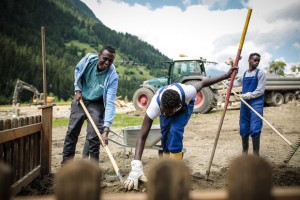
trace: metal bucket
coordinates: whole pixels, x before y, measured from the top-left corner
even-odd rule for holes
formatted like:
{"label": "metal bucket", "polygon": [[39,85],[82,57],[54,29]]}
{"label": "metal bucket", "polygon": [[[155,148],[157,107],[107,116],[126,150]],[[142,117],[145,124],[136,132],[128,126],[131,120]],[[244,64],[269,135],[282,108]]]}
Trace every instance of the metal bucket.
{"label": "metal bucket", "polygon": [[[122,131],[125,144],[132,147],[135,147],[139,134],[140,134],[141,126],[131,126],[123,128],[120,130]],[[153,125],[151,128],[145,143],[145,147],[150,147],[150,148],[158,143],[161,139],[161,135],[160,126],[158,125]]]}

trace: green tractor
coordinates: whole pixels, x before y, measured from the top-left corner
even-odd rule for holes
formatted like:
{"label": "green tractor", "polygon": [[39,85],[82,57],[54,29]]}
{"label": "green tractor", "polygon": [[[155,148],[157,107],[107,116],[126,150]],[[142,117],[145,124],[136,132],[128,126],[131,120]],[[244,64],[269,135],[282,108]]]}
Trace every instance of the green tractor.
{"label": "green tractor", "polygon": [[[171,84],[175,82],[187,84],[188,85],[206,78],[205,64],[207,63],[218,64],[214,62],[207,61],[201,58],[197,59],[192,59],[185,57],[183,57],[176,60],[170,61],[164,63],[168,70],[166,78],[157,78],[150,80],[144,81],[142,87],[135,92],[133,96],[133,103],[136,110],[141,110],[146,109],[149,105],[153,96],[157,90],[161,87]],[[207,113],[211,110],[217,106],[217,100],[218,94],[216,85],[211,85],[213,86],[203,88],[199,93],[198,91],[195,101],[194,109],[194,113]]]}

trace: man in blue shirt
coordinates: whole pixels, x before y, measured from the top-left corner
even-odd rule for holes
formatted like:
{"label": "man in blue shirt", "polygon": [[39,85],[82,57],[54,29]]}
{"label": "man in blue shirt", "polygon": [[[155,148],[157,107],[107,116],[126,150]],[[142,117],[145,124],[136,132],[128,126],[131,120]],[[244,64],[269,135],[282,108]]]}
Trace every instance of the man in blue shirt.
{"label": "man in blue shirt", "polygon": [[[71,111],[68,129],[65,138],[62,156],[63,156],[62,164],[66,161],[74,158],[76,146],[83,122],[86,118],[86,114],[78,102],[81,98],[82,99],[94,122],[101,131],[104,143],[108,144],[108,137],[109,129],[115,115],[115,101],[118,84],[118,77],[115,66],[112,64],[115,58],[115,49],[111,46],[104,46],[100,51],[99,55],[91,53],[82,58],[76,66],[75,69],[75,80],[74,84],[75,90],[75,99],[72,103],[71,107]],[[88,120],[87,128],[86,143],[86,147],[88,147],[88,151],[87,153],[92,159],[99,160],[100,141],[90,122]]]}

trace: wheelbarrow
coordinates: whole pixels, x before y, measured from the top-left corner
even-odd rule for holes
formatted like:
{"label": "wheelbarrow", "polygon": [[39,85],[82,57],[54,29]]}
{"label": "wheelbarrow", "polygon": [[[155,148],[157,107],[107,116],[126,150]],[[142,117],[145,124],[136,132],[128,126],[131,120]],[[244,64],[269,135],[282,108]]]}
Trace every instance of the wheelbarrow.
{"label": "wheelbarrow", "polygon": [[[115,131],[111,130],[109,132],[118,137],[114,138],[116,139],[110,138],[108,140],[120,146],[124,147],[124,152],[123,165],[126,166],[125,160],[126,154],[126,148],[130,148],[131,154],[132,152],[132,148],[136,148],[136,142],[138,138],[139,133],[140,135],[141,126],[127,126],[129,127],[122,128],[120,133],[116,133]],[[152,149],[160,151],[158,152],[162,151],[161,142],[161,135],[160,126],[158,125],[153,125],[151,128],[145,143],[145,149]]]}

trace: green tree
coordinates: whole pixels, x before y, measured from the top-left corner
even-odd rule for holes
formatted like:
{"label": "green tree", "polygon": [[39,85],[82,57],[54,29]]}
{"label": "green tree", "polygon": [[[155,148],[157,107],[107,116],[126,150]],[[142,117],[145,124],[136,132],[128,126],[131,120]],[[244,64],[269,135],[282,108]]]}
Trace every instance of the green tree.
{"label": "green tree", "polygon": [[300,64],[296,65],[293,65],[291,68],[292,72],[296,72],[296,71],[300,72]]}
{"label": "green tree", "polygon": [[273,61],[270,64],[269,68],[268,66],[268,72],[271,73],[283,76],[285,75],[284,71],[286,66],[286,63],[282,61]]}

